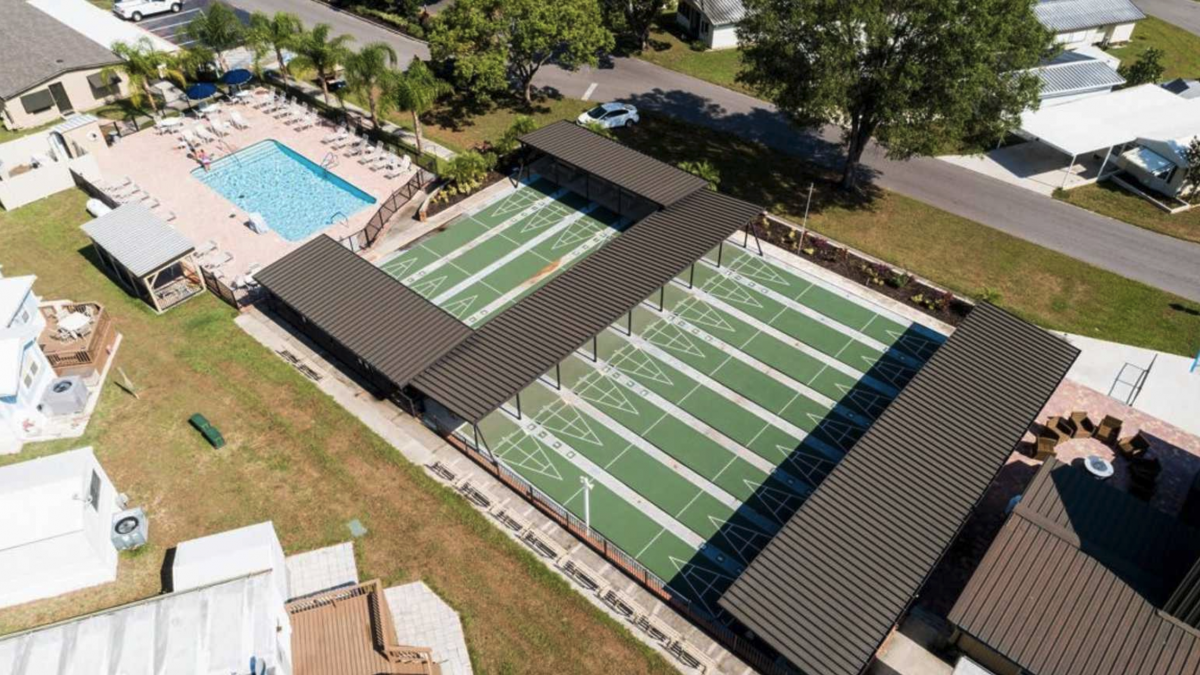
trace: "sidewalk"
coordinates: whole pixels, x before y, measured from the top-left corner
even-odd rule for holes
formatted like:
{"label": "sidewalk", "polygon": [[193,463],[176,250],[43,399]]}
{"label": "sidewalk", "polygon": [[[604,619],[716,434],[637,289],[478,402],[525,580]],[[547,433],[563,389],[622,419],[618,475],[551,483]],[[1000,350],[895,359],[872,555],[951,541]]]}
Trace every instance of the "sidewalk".
{"label": "sidewalk", "polygon": [[1194,372],[1189,372],[1193,359],[1186,357],[1070,334],[1060,333],[1082,352],[1068,374],[1068,378],[1169,423],[1191,434],[1200,435],[1200,367]]}

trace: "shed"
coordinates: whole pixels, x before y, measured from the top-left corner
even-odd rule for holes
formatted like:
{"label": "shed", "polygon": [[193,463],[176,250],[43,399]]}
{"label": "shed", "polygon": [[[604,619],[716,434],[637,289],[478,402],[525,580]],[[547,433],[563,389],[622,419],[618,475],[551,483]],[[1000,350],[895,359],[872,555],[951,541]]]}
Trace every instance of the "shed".
{"label": "shed", "polygon": [[142,204],[123,204],[110,212],[81,226],[84,231],[92,240],[97,256],[121,283],[160,313],[202,291],[204,287],[194,261],[194,244],[184,236]]}

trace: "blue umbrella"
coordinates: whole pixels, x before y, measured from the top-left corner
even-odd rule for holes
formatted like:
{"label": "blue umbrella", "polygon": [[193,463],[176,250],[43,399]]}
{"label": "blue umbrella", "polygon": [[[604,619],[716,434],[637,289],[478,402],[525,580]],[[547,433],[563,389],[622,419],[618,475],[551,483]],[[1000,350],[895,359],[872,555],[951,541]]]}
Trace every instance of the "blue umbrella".
{"label": "blue umbrella", "polygon": [[243,84],[249,81],[253,76],[249,70],[243,69],[234,69],[225,73],[220,79],[223,84],[235,86]]}
{"label": "blue umbrella", "polygon": [[190,100],[202,100],[211,97],[217,92],[217,88],[214,84],[208,83],[197,83],[188,87],[185,93]]}

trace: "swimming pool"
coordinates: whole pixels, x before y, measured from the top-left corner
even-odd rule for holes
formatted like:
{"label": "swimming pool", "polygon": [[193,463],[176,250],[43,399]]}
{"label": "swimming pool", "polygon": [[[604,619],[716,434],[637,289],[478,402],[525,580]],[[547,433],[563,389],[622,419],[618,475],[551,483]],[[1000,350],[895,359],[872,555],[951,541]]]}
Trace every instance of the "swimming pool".
{"label": "swimming pool", "polygon": [[347,218],[377,201],[365,192],[281,143],[268,139],[247,147],[212,163],[209,172],[200,167],[192,171],[192,175],[245,212],[261,214],[268,226],[288,241],[301,241],[310,235],[327,227],[343,216]]}

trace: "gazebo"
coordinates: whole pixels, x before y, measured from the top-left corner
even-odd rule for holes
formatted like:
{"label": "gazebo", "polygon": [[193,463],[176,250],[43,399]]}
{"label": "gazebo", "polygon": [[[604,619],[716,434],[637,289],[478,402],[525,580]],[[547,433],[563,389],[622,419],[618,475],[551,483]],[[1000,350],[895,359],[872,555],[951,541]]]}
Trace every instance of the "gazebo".
{"label": "gazebo", "polygon": [[91,239],[98,257],[122,285],[152,306],[156,312],[161,313],[205,289],[194,261],[195,246],[184,236],[142,204],[133,203],[123,205],[81,227]]}

